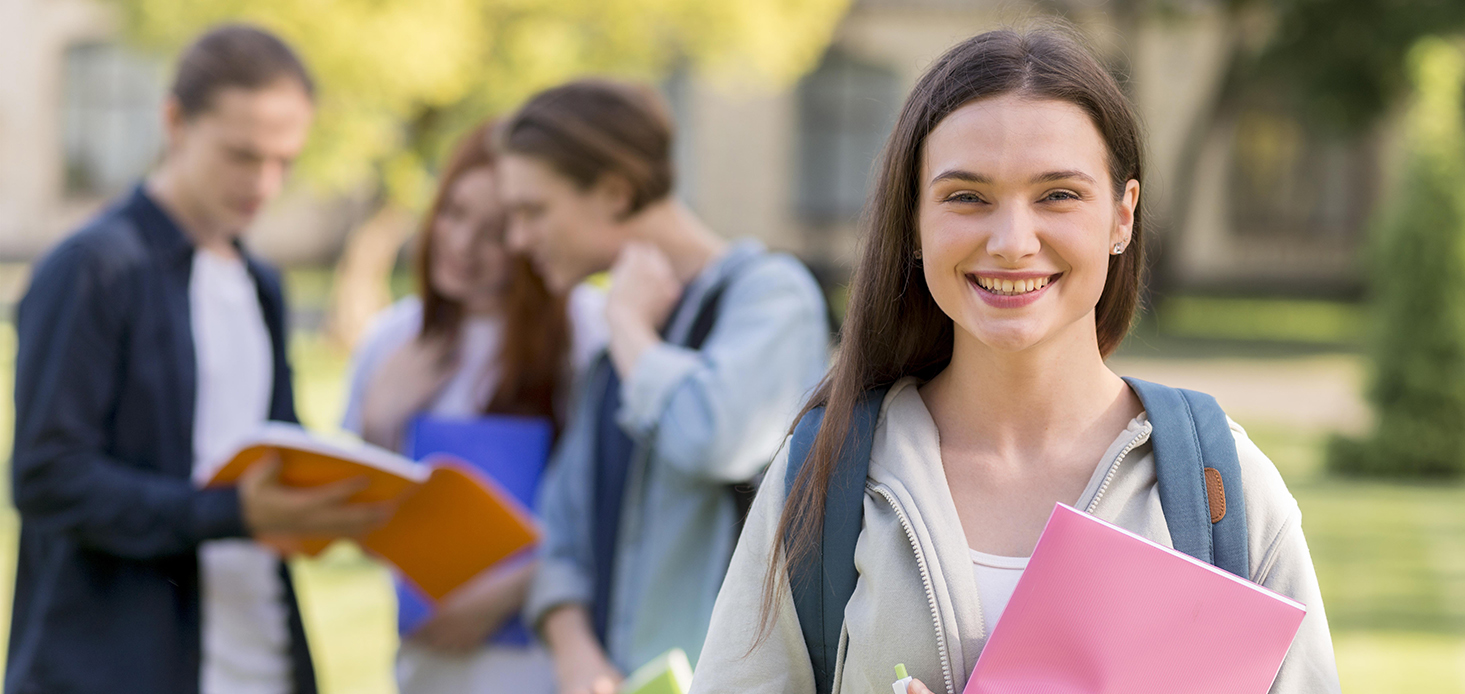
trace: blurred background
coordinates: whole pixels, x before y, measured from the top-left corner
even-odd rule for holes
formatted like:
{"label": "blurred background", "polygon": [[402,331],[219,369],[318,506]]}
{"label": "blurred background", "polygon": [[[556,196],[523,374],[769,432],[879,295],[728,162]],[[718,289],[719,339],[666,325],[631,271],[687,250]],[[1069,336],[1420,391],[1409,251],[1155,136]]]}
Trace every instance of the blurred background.
{"label": "blurred background", "polygon": [[[1465,430],[1465,120],[1460,101],[1465,72],[1465,4],[1454,0],[158,0],[0,0],[0,295],[0,457],[9,458],[14,347],[13,312],[33,259],[142,176],[159,152],[161,104],[175,51],[212,22],[243,19],[273,28],[301,52],[319,82],[320,116],[290,188],[246,237],[255,250],[285,268],[293,310],[295,375],[301,415],[310,427],[332,431],[341,415],[347,354],[373,312],[410,289],[404,247],[427,200],[444,147],[480,118],[506,110],[537,89],[589,72],[641,78],[660,86],[678,122],[679,196],[725,237],[751,236],[796,254],[814,269],[838,314],[858,239],[856,225],[871,169],[907,90],[927,64],[957,40],[988,29],[1058,16],[1078,26],[1124,81],[1149,131],[1144,202],[1152,251],[1152,286],[1144,315],[1112,365],[1120,373],[1211,392],[1281,469],[1300,504],[1329,613],[1344,688],[1364,692],[1465,692]],[[294,563],[324,692],[390,692],[395,613],[387,574],[351,546],[341,544],[319,559]],[[6,626],[18,520],[8,508],[0,519],[0,630]]]}

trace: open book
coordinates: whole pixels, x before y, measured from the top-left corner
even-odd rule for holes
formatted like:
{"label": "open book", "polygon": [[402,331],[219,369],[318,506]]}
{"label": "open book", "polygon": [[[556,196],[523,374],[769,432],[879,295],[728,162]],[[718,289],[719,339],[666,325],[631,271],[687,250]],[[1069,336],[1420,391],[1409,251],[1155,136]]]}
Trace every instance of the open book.
{"label": "open book", "polygon": [[1053,512],[1005,611],[983,650],[963,694],[989,694],[1038,691],[1055,694],[1173,694],[1263,694],[1269,690],[1305,614],[1305,606],[1234,575],[1060,503]]}
{"label": "open book", "polygon": [[[280,481],[287,486],[307,487],[364,476],[370,485],[351,499],[356,502],[397,501],[397,511],[388,522],[360,540],[364,548],[391,563],[428,596],[437,601],[475,575],[537,542],[538,531],[529,512],[512,496],[469,465],[445,455],[419,463],[363,442],[327,440],[294,425],[271,422],[248,440],[208,481],[207,486],[234,485],[245,470],[274,452],[281,458]],[[317,554],[337,538],[291,536],[259,538],[263,542],[288,553]]]}

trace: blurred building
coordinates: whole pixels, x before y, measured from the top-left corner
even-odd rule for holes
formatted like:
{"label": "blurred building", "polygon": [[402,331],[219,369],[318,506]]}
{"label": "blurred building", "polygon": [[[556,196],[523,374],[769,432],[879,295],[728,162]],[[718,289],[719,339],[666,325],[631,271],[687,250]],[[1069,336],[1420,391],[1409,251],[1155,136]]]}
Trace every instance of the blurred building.
{"label": "blurred building", "polygon": [[[1152,230],[1165,236],[1163,272],[1173,288],[1203,291],[1333,294],[1353,292],[1361,283],[1354,261],[1381,186],[1382,137],[1332,140],[1309,132],[1275,94],[1243,90],[1219,99],[1232,55],[1246,46],[1247,27],[1215,0],[1174,3],[1164,14],[1124,16],[1122,3],[1085,0],[856,0],[816,70],[786,90],[760,89],[681,72],[665,88],[681,127],[677,155],[683,197],[726,235],[752,235],[805,257],[829,285],[842,281],[854,259],[856,219],[869,185],[870,171],[906,92],[926,65],[958,39],[1056,11],[1080,25],[1127,83],[1148,129],[1149,157],[1144,202]],[[113,16],[94,0],[10,0],[0,4],[0,56],[12,69],[0,92],[0,202],[0,260],[27,261],[133,181],[155,158],[160,138],[157,112],[166,80],[165,66],[119,45]],[[264,253],[286,264],[330,263],[363,210],[360,201],[313,199],[298,193],[285,198],[261,220],[251,242]]]}
{"label": "blurred building", "polygon": [[[27,262],[96,212],[106,201],[129,189],[157,158],[162,142],[160,112],[169,76],[167,62],[128,49],[118,38],[118,22],[112,7],[95,0],[5,0],[0,3],[0,62],[8,66],[0,87],[0,181],[0,262]],[[250,241],[265,254],[283,263],[324,263],[338,254],[346,234],[361,216],[361,200],[319,200],[297,192],[285,197],[264,214]]]}

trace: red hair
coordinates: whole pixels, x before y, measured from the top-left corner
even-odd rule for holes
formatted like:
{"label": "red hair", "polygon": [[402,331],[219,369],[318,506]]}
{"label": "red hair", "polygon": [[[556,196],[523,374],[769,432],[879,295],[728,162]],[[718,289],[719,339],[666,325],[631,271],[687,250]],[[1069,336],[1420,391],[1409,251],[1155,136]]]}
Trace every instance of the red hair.
{"label": "red hair", "polygon": [[[559,426],[555,400],[567,375],[571,334],[564,298],[552,294],[524,256],[512,254],[508,267],[510,277],[503,299],[503,336],[496,360],[499,381],[490,399],[483,406],[483,413],[550,417]],[[475,128],[460,141],[442,172],[437,193],[420,230],[415,263],[416,278],[423,307],[422,337],[457,338],[464,315],[462,304],[437,292],[431,280],[433,228],[453,186],[467,173],[495,164],[496,155],[490,138],[496,123],[488,121]],[[507,222],[502,214],[493,222],[501,232]]]}

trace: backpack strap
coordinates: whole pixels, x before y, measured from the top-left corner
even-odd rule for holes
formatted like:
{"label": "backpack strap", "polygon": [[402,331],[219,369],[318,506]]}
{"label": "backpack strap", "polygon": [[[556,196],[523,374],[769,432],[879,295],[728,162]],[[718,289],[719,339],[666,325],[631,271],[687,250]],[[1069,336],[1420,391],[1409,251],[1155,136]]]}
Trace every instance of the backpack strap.
{"label": "backpack strap", "polygon": [[[848,436],[843,443],[826,491],[822,536],[818,550],[807,555],[796,565],[789,566],[789,580],[797,615],[813,669],[817,694],[829,694],[832,688],[845,607],[853,593],[858,578],[854,560],[855,547],[861,530],[865,486],[873,444],[874,429],[887,388],[868,391],[855,407]],[[826,409],[821,406],[806,413],[795,427],[790,445],[785,484],[785,496],[792,492],[795,481],[812,448]]]}
{"label": "backpack strap", "polygon": [[[693,350],[701,350],[716,324],[722,308],[722,298],[731,283],[743,269],[760,256],[749,259],[733,268],[704,293],[687,335],[682,345]],[[746,519],[757,491],[756,480],[746,480],[726,485],[734,501],[736,514],[735,539],[741,536]]]}
{"label": "backpack strap", "polygon": [[1152,429],[1151,442],[1153,446],[1161,505],[1175,549],[1249,580],[1249,567],[1245,511],[1240,464],[1227,417],[1213,397],[1195,391],[1173,388],[1128,377],[1124,379],[1143,402]]}

